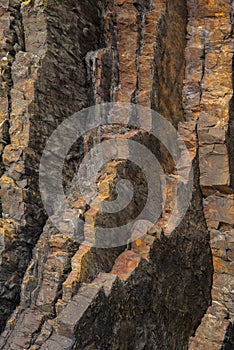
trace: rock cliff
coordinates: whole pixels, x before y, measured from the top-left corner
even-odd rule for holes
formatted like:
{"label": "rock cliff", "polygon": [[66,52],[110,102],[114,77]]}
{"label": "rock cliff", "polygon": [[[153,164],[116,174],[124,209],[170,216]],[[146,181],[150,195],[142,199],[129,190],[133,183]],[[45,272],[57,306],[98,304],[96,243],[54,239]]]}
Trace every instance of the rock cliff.
{"label": "rock cliff", "polygon": [[[1,153],[0,286],[0,349],[57,349],[115,349],[230,350],[234,348],[234,150],[233,53],[233,2],[225,0],[28,0],[1,0],[0,15],[0,117]],[[83,241],[75,241],[63,221],[63,231],[56,227],[43,206],[39,186],[39,164],[46,142],[56,128],[71,115],[93,105],[107,102],[132,103],[156,110],[178,130],[189,151],[193,172],[193,185],[191,202],[179,225],[169,233],[165,230],[176,198],[175,185],[177,177],[172,159],[163,145],[143,131],[110,125],[90,131],[83,139],[74,143],[64,164],[63,177],[65,187],[70,183],[77,165],[95,145],[111,138],[117,144],[123,140],[140,142],[157,155],[165,174],[166,188],[162,188],[162,196],[165,200],[160,220],[150,229],[143,227],[143,234],[135,240],[134,228],[129,234],[130,241],[111,248],[93,246],[87,239],[93,240],[96,224],[117,224],[119,219],[128,221],[146,201],[147,191],[144,174],[138,167],[120,159],[111,160],[100,171],[98,181],[98,197],[90,198],[87,204],[83,197],[70,189],[70,203],[75,212],[85,220],[79,234],[84,235]],[[135,198],[119,218],[114,215],[104,216],[100,211],[100,202],[115,199],[115,184],[124,175],[134,184]]]}

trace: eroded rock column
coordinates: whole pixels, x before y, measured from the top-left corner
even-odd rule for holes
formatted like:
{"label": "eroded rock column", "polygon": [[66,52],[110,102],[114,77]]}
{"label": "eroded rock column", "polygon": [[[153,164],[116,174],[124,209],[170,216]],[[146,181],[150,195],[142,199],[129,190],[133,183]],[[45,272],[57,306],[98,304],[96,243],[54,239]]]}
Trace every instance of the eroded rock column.
{"label": "eroded rock column", "polygon": [[229,143],[227,130],[231,122],[232,105],[228,106],[233,94],[232,87],[233,25],[233,16],[232,7],[229,1],[219,1],[214,3],[210,1],[188,2],[189,9],[188,40],[186,55],[187,60],[184,93],[184,102],[186,119],[193,125],[198,137],[200,183],[203,195],[203,204],[206,220],[211,236],[211,245],[213,256],[214,272],[212,294],[212,303],[196,333],[195,337],[191,339],[190,349],[220,349],[224,340],[226,328],[230,329],[229,323],[233,320],[233,280],[232,257],[234,230],[233,232],[234,216],[233,189],[231,184],[232,172],[232,162],[233,154]]}
{"label": "eroded rock column", "polygon": [[[3,71],[1,85],[1,125],[2,145],[1,152],[3,152],[1,169],[3,174],[1,178],[2,215],[1,226],[1,270],[0,277],[1,295],[1,322],[3,327],[6,319],[19,301],[19,290],[23,275],[31,257],[33,247],[37,241],[43,229],[47,217],[42,204],[39,191],[39,164],[42,151],[46,141],[52,132],[64,118],[93,103],[92,83],[87,75],[85,56],[88,51],[103,45],[104,37],[101,20],[101,7],[88,3],[73,4],[72,1],[63,6],[55,1],[49,3],[40,0],[21,3],[21,1],[5,1],[1,10],[1,26],[3,30],[3,39],[1,43],[1,67]],[[70,157],[70,164],[78,161],[80,154],[80,149]],[[71,178],[72,166],[67,166],[66,179]]]}

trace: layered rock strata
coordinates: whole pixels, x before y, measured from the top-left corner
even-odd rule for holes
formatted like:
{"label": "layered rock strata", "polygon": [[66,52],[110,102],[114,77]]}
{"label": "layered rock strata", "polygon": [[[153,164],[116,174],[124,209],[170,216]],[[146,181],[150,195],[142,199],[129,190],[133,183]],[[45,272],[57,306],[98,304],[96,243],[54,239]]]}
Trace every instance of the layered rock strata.
{"label": "layered rock strata", "polygon": [[[5,1],[0,12],[3,28],[1,65],[2,147],[1,183],[2,213],[0,236],[0,316],[2,331],[9,318],[0,340],[0,349],[231,349],[233,344],[233,195],[232,32],[232,8],[229,1],[167,1],[122,0],[65,2],[36,0],[24,2]],[[85,238],[93,237],[95,225],[105,222],[105,218],[100,213],[100,202],[114,199],[113,187],[127,169],[138,190],[137,203],[144,201],[146,194],[141,173],[121,160],[111,162],[99,172],[99,197],[90,199],[88,205],[78,193],[71,199],[72,207],[84,216],[84,242],[76,242],[70,234],[63,235],[47,217],[42,205],[38,185],[38,172],[41,153],[46,141],[56,127],[67,117],[83,108],[98,103],[112,101],[137,103],[157,110],[178,128],[189,150],[194,172],[193,196],[188,211],[180,224],[170,235],[166,234],[167,223],[176,195],[173,191],[176,175],[172,161],[162,144],[137,131],[111,126],[91,132],[86,139],[73,147],[64,168],[64,183],[70,182],[75,167],[92,147],[106,139],[122,137],[139,140],[155,153],[162,163],[168,185],[161,219],[155,227],[133,242],[117,248],[107,249],[93,248]],[[129,208],[132,213],[139,209],[134,206]],[[211,249],[213,254],[213,267],[211,259]]]}

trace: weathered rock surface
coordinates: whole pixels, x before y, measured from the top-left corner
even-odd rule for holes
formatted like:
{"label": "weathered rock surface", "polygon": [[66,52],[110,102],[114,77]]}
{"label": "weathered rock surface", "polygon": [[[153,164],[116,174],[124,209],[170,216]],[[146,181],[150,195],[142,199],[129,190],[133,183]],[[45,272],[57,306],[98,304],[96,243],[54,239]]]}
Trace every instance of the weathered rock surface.
{"label": "weathered rock surface", "polygon": [[214,271],[212,293],[212,303],[190,343],[190,349],[230,349],[234,346],[230,334],[224,339],[224,334],[232,329],[233,315],[233,286],[234,280],[232,267],[233,263],[232,253],[233,249],[234,202],[232,182],[233,142],[232,105],[231,101],[233,94],[232,88],[233,32],[233,9],[228,1],[217,1],[213,6],[208,0],[205,6],[202,2],[198,2],[196,7],[189,5],[188,42],[186,49],[186,57],[187,61],[184,93],[185,99],[185,115],[187,119],[196,119],[199,151],[200,182],[204,198],[203,203],[205,216],[211,236],[211,245],[213,256]]}
{"label": "weathered rock surface", "polygon": [[[0,9],[0,76],[1,194],[2,217],[0,225],[0,349],[27,349],[179,349],[230,350],[234,348],[234,275],[233,266],[234,234],[234,199],[233,195],[234,145],[232,66],[233,56],[233,4],[226,0],[211,1],[159,0],[105,0],[31,1],[3,0]],[[110,101],[131,102],[154,108],[177,127],[189,150],[194,170],[193,196],[188,211],[179,226],[170,234],[166,233],[168,218],[176,198],[175,185],[176,175],[173,162],[161,143],[138,131],[111,126],[89,132],[85,139],[73,145],[64,167],[64,184],[72,179],[75,167],[92,147],[105,140],[124,138],[141,142],[156,154],[166,174],[167,192],[162,193],[165,203],[159,223],[141,237],[121,247],[105,249],[92,247],[95,225],[119,221],[119,217],[100,215],[100,203],[115,198],[115,185],[124,172],[136,185],[135,205],[128,206],[128,213],[121,214],[121,219],[128,220],[144,203],[147,193],[142,172],[121,160],[109,162],[98,174],[98,198],[90,198],[88,203],[75,192],[69,198],[73,209],[85,219],[84,226],[79,234],[84,236],[83,242],[76,242],[69,230],[65,236],[48,220],[41,201],[38,182],[40,157],[48,137],[65,118],[82,109],[97,103]],[[129,233],[129,239],[137,234],[133,231]],[[60,225],[68,225],[66,219]]]}

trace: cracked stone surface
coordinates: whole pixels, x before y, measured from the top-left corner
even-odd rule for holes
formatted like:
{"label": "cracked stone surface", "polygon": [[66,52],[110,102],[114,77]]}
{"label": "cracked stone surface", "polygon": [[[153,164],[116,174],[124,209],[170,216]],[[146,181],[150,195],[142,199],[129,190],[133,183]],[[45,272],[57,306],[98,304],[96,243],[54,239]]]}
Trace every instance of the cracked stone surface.
{"label": "cracked stone surface", "polygon": [[[233,3],[228,0],[86,0],[61,2],[57,0],[2,0],[0,6],[0,147],[1,157],[0,282],[0,349],[23,350],[95,349],[230,350],[234,348],[234,194],[234,142],[233,71]],[[145,132],[112,125],[91,131],[81,140],[73,145],[64,164],[63,181],[69,194],[68,201],[79,217],[85,219],[80,234],[84,241],[76,242],[68,231],[66,236],[57,229],[44,210],[39,191],[39,161],[47,139],[61,122],[74,113],[95,104],[112,101],[134,103],[155,109],[176,127],[188,148],[193,167],[194,179],[192,199],[186,214],[178,227],[170,235],[166,233],[169,216],[176,199],[176,174],[172,160],[162,143],[148,136]],[[157,156],[165,173],[166,188],[157,188],[165,201],[159,223],[136,239],[137,231],[126,232],[129,242],[117,248],[94,248],[96,225],[118,223],[119,216],[100,214],[102,202],[116,198],[116,183],[124,174],[134,183],[135,199],[121,215],[121,220],[129,220],[145,202],[147,191],[144,175],[141,170],[120,159],[111,161],[101,169],[96,180],[98,197],[86,199],[69,187],[75,170],[89,150],[97,144],[112,139],[117,146],[120,139],[134,140],[143,144]],[[67,222],[65,217],[61,224],[66,228]]]}

